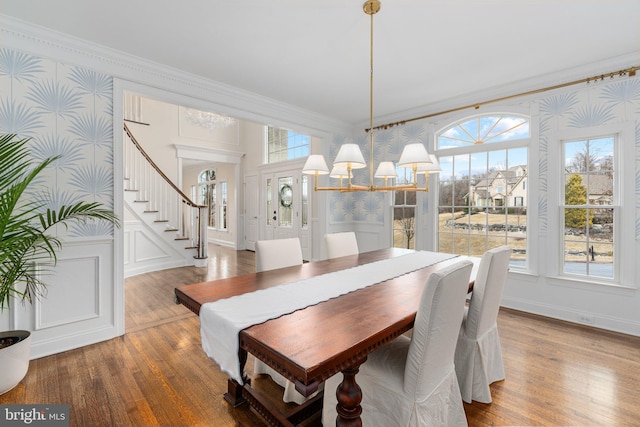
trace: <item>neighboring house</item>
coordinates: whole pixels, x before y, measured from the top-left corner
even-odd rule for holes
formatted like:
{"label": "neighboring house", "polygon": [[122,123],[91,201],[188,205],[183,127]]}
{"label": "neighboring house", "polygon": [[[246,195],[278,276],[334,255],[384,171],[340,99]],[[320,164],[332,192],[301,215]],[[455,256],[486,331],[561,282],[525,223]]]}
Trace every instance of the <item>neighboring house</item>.
{"label": "neighboring house", "polygon": [[590,205],[611,205],[613,202],[613,177],[608,174],[579,174],[582,178],[582,182],[587,188],[587,192]]}
{"label": "neighboring house", "polygon": [[522,207],[527,206],[527,170],[526,166],[518,165],[505,170],[493,171],[486,177],[480,179],[475,185],[471,185],[469,194],[471,206],[482,207],[501,207],[505,206],[514,207]]}

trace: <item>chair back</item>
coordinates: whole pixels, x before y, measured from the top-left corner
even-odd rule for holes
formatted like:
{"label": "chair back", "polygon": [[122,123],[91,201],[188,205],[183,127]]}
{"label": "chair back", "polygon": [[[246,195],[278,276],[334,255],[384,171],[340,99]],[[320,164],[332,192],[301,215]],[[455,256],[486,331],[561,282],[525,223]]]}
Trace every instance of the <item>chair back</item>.
{"label": "chair back", "polygon": [[325,234],[325,241],[327,249],[327,254],[329,259],[345,256],[358,254],[359,252],[356,236],[354,232],[341,232],[335,233]]}
{"label": "chair back", "polygon": [[464,311],[464,307],[473,263],[468,260],[464,260],[431,274],[422,292],[420,303],[416,315],[411,342],[408,352],[404,375],[404,388],[405,392],[413,395],[416,400],[426,399],[432,392],[454,369],[454,354]]}
{"label": "chair back", "polygon": [[286,238],[281,239],[257,241],[255,245],[256,263],[256,272],[259,272],[303,264],[301,245],[299,238]]}
{"label": "chair back", "polygon": [[507,276],[510,257],[513,249],[507,245],[489,250],[482,255],[475,282],[467,316],[464,327],[464,334],[469,338],[477,338],[482,336],[495,324],[500,306],[503,291]]}

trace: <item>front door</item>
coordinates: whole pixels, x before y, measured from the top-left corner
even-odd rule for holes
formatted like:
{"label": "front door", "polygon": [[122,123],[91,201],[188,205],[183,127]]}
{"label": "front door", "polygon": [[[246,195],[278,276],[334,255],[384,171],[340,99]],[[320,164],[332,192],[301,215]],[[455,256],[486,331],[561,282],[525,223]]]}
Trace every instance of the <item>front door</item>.
{"label": "front door", "polygon": [[266,218],[265,239],[278,239],[294,237],[298,236],[299,223],[295,220],[299,213],[299,207],[297,206],[298,186],[296,181],[292,175],[286,174],[275,174],[264,177],[264,183]]}
{"label": "front door", "polygon": [[261,218],[261,238],[266,240],[296,237],[300,238],[304,259],[310,259],[311,253],[309,226],[309,181],[307,176],[301,174],[301,168],[290,169],[261,174],[262,213]]}

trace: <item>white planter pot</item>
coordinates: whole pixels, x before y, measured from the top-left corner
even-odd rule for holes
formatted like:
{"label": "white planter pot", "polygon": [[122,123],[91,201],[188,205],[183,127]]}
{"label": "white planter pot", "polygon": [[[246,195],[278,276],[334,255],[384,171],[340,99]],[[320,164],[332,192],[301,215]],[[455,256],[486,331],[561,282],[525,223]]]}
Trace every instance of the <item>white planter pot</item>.
{"label": "white planter pot", "polygon": [[0,349],[0,379],[0,395],[5,393],[17,386],[27,373],[30,358],[31,338],[31,332],[23,330],[10,331],[0,332],[0,341],[17,338],[19,341],[7,347]]}

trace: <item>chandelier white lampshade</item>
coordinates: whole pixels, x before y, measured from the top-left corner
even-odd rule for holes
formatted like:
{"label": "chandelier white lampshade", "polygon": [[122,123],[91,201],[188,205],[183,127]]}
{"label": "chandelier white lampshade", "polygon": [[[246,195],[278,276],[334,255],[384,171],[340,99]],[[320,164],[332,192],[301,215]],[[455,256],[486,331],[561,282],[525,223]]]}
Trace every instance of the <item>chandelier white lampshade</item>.
{"label": "chandelier white lampshade", "polygon": [[349,174],[346,166],[334,166],[331,171],[329,175],[332,178],[337,178],[341,179],[346,178],[353,178],[353,171]]}
{"label": "chandelier white lampshade", "polygon": [[393,162],[389,161],[382,161],[378,166],[374,175],[375,178],[381,178],[388,179],[397,178],[397,174],[395,166]]}
{"label": "chandelier white lampshade", "polygon": [[406,145],[403,150],[399,161],[398,166],[407,168],[411,167],[411,168],[431,163],[431,158],[430,160],[429,154],[423,144],[419,143],[415,143]]}
{"label": "chandelier white lampshade", "polygon": [[329,174],[329,169],[327,165],[323,155],[317,154],[313,154],[308,156],[308,157],[303,168],[302,173],[306,174],[310,174],[323,175]]}
{"label": "chandelier white lampshade", "polygon": [[348,143],[341,146],[335,159],[333,165],[336,166],[342,166],[353,169],[360,169],[366,167],[366,163],[364,159],[363,155],[358,145],[353,143]]}
{"label": "chandelier white lampshade", "polygon": [[443,171],[442,170],[436,157],[432,154],[429,155],[429,156],[431,160],[431,163],[427,164],[423,164],[418,166],[416,172],[416,174],[426,174],[437,173],[441,171]]}

